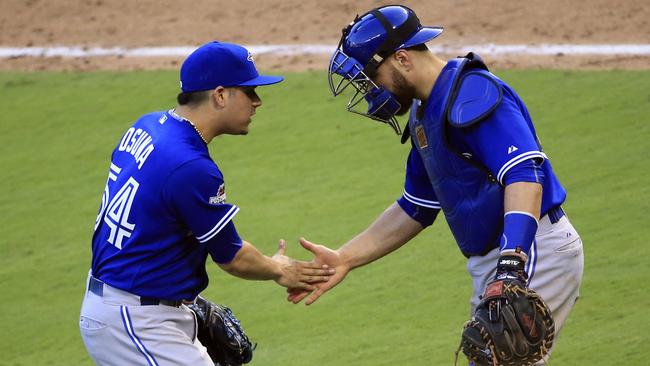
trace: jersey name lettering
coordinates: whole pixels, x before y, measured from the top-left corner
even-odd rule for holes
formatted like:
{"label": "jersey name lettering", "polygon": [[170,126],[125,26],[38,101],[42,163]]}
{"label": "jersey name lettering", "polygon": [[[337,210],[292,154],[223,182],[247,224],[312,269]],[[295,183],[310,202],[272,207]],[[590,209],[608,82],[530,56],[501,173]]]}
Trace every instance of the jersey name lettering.
{"label": "jersey name lettering", "polygon": [[141,169],[147,158],[154,149],[151,136],[145,131],[139,128],[136,130],[135,128],[131,127],[124,135],[118,147],[118,151],[123,151],[132,155],[138,165],[138,169]]}

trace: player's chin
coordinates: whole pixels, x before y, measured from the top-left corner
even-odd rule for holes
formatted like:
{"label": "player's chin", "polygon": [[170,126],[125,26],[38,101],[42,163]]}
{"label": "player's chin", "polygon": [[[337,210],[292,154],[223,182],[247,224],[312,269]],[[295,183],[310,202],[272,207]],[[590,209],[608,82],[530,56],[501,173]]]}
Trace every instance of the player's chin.
{"label": "player's chin", "polygon": [[239,134],[242,135],[247,135],[249,133],[249,129],[250,121],[240,129]]}
{"label": "player's chin", "polygon": [[225,134],[232,135],[247,135],[249,132],[249,128],[246,126],[239,128],[232,128],[227,132],[225,132]]}
{"label": "player's chin", "polygon": [[244,127],[244,128],[238,130],[233,133],[235,135],[246,135],[250,132],[249,131],[248,127]]}

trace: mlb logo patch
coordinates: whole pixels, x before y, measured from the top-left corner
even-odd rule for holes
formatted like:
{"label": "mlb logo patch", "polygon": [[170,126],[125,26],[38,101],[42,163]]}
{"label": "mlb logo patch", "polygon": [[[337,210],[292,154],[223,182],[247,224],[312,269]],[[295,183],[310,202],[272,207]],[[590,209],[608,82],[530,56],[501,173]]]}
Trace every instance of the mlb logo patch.
{"label": "mlb logo patch", "polygon": [[213,196],[209,198],[209,204],[221,204],[225,203],[226,199],[225,187],[225,183],[224,183],[220,185],[216,196]]}

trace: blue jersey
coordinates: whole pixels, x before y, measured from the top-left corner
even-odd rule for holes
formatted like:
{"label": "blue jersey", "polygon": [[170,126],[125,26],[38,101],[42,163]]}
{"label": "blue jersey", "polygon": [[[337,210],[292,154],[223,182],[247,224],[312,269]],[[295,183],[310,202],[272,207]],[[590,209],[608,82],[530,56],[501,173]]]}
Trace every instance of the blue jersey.
{"label": "blue jersey", "polygon": [[[424,149],[438,139],[446,140],[438,146],[446,146],[449,151],[448,155],[442,155],[446,160],[449,155],[456,155],[462,159],[455,159],[451,166],[460,164],[475,165],[478,169],[482,169],[502,187],[515,182],[527,181],[541,183],[543,188],[541,211],[542,216],[551,209],[563,203],[566,197],[566,192],[555,175],[547,156],[542,150],[528,111],[521,99],[508,85],[491,74],[488,75],[502,91],[502,97],[493,111],[488,113],[482,120],[467,127],[459,128],[450,125],[440,129],[446,136],[425,136],[425,132],[418,127],[413,135],[413,146],[406,164],[406,175],[403,196],[397,201],[405,211],[424,226],[431,225],[440,209],[445,209],[438,197],[454,197],[457,193],[437,191],[422,157]],[[439,120],[434,110],[439,110],[440,97],[429,97],[427,105],[422,106],[423,118],[419,121],[416,112],[422,104],[416,100],[412,108],[410,124],[414,126],[418,123],[438,126]],[[469,200],[457,208],[453,202],[446,202],[448,206],[454,210],[471,209],[474,198],[480,202],[479,192],[465,191],[459,198],[464,195]],[[461,248],[464,252],[476,254],[495,245],[495,241],[491,243],[469,243],[466,248]],[[435,83],[433,92],[447,93],[454,90],[453,81],[446,79]],[[495,223],[503,214],[502,199],[500,205],[494,204]],[[450,63],[444,72],[453,76],[455,64]],[[457,227],[477,227],[468,221],[464,224],[460,223]],[[456,184],[452,187],[439,184],[438,189],[450,188],[459,189]],[[461,80],[466,71],[458,71],[456,78]],[[457,239],[463,235],[459,232],[454,232]],[[442,171],[436,173],[439,179],[448,179],[439,175]],[[475,174],[465,179],[477,179]],[[498,239],[501,235],[493,235],[493,239]],[[487,74],[487,70],[477,72]],[[458,168],[459,172],[466,168]]]}
{"label": "blue jersey", "polygon": [[208,285],[205,265],[208,254],[218,263],[225,263],[232,260],[242,244],[231,220],[239,210],[237,206],[226,203],[225,185],[222,173],[210,157],[207,147],[190,123],[170,111],[152,113],[142,116],[123,136],[113,152],[108,177],[96,223],[92,243],[92,275],[112,286],[141,296],[173,300],[192,299]]}

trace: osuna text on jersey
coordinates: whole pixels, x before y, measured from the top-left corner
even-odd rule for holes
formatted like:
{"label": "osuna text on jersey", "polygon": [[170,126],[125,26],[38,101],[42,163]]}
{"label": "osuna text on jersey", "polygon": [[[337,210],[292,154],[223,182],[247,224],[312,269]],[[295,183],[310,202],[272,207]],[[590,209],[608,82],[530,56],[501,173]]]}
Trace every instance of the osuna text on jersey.
{"label": "osuna text on jersey", "polygon": [[[132,155],[138,165],[138,169],[141,169],[146,160],[155,148],[152,142],[152,137],[145,131],[139,128],[137,129],[131,127],[122,138],[118,147],[118,151],[123,151]],[[165,115],[158,120],[162,124],[167,120]]]}

